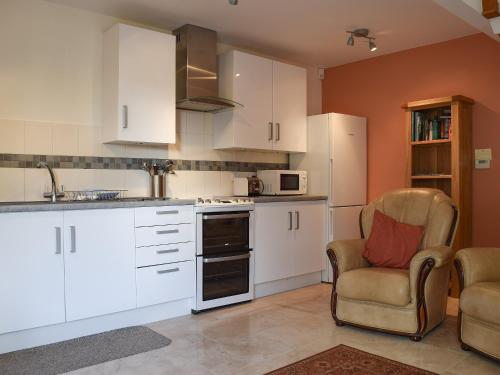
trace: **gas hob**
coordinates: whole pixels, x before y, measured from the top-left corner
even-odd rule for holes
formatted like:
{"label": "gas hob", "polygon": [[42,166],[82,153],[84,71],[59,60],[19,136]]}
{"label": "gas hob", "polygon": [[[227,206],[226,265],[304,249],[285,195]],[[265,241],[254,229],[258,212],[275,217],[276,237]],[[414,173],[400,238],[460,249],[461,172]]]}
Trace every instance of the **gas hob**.
{"label": "gas hob", "polygon": [[209,212],[232,211],[254,211],[254,203],[251,199],[247,198],[198,198],[195,207],[195,212]]}

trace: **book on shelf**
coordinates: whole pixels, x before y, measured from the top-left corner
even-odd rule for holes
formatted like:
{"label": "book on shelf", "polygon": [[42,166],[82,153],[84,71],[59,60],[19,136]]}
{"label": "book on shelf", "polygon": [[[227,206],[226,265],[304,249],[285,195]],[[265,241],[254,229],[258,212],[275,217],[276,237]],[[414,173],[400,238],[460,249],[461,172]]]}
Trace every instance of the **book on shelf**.
{"label": "book on shelf", "polygon": [[438,140],[449,139],[451,131],[451,116],[434,116],[430,118],[423,113],[413,110],[411,118],[411,138],[412,142],[417,142]]}

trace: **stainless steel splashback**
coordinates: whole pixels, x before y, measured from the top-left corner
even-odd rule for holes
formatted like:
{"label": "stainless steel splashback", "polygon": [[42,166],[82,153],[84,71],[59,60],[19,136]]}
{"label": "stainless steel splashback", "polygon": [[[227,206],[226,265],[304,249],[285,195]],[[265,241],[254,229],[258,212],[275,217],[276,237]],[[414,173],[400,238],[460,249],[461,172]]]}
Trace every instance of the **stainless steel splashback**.
{"label": "stainless steel splashback", "polygon": [[205,112],[219,112],[227,110],[231,110],[243,106],[231,100],[218,97],[217,62],[216,50],[217,46],[217,34],[215,31],[192,25],[187,24],[173,31],[177,39],[176,60],[176,88],[177,108]]}

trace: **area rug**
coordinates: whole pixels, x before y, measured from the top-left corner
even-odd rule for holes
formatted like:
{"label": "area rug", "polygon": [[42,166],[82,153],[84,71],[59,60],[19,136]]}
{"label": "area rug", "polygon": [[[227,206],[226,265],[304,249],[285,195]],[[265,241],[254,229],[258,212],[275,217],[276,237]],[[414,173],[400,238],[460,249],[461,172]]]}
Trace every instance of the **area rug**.
{"label": "area rug", "polygon": [[436,375],[435,373],[427,371],[395,361],[372,354],[344,345],[337,346],[274,371],[268,373],[265,375],[379,375],[383,374],[398,375]]}
{"label": "area rug", "polygon": [[8,353],[0,355],[0,375],[46,375],[59,374],[117,359],[165,347],[171,343],[170,339],[146,327],[136,326],[106,332],[28,349]]}

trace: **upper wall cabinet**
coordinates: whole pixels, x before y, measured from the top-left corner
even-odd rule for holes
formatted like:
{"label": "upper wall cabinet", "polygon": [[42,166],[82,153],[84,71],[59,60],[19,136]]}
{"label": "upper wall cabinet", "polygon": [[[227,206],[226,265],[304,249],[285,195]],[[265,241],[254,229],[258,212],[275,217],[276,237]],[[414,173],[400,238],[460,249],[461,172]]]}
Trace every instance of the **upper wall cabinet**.
{"label": "upper wall cabinet", "polygon": [[306,96],[306,69],[237,51],[229,51],[219,57],[219,95],[243,104],[244,108],[238,109],[231,112],[223,112],[214,115],[214,149],[248,149],[271,150],[286,152],[306,152],[307,119]]}
{"label": "upper wall cabinet", "polygon": [[108,143],[134,143],[161,144],[176,143],[175,118],[175,36],[145,29],[122,24],[117,24],[104,33],[103,122],[103,142]]}

